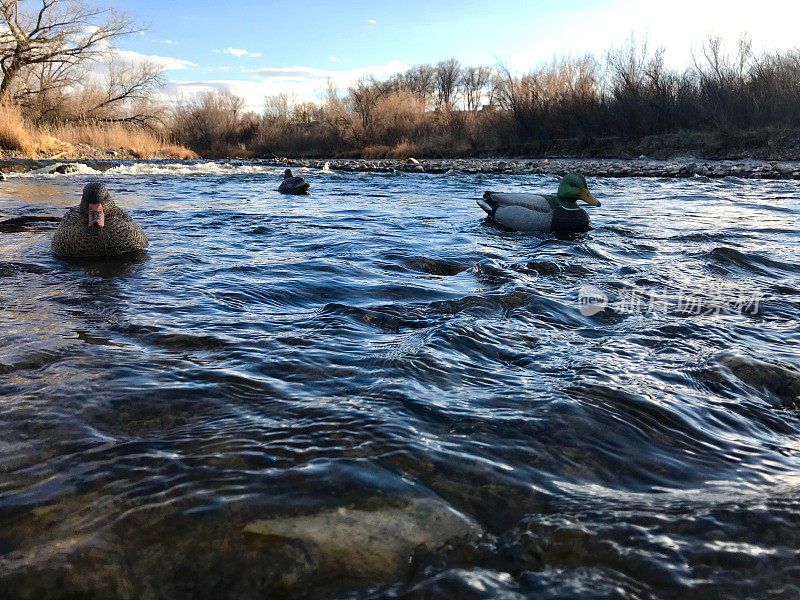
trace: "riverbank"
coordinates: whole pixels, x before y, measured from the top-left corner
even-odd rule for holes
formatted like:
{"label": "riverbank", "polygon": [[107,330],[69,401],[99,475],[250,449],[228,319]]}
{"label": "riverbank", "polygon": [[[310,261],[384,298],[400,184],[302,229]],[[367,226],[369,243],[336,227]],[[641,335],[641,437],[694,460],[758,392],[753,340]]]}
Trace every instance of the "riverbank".
{"label": "riverbank", "polygon": [[578,138],[543,140],[507,146],[499,148],[498,155],[525,157],[555,156],[581,158],[604,157],[608,158],[631,159],[644,155],[653,159],[670,160],[679,157],[694,157],[700,160],[720,161],[724,160],[737,161],[748,159],[771,161],[800,161],[800,130],[767,128],[754,130],[732,132],[714,131],[708,132],[686,131],[627,139],[615,137]]}
{"label": "riverbank", "polygon": [[730,161],[714,161],[689,159],[659,160],[642,157],[634,160],[565,158],[543,159],[465,159],[446,160],[440,159],[379,160],[375,161],[353,160],[291,160],[275,161],[288,166],[314,168],[326,168],[336,171],[390,172],[395,171],[442,174],[450,172],[472,174],[476,173],[517,175],[534,174],[549,174],[562,175],[569,172],[579,172],[587,176],[606,177],[675,177],[679,178],[702,176],[711,178],[736,177],[755,179],[800,179],[800,162],[785,162],[752,160]]}
{"label": "riverbank", "polygon": [[121,123],[68,123],[33,126],[25,119],[17,106],[0,104],[0,158],[14,160],[22,159],[43,160],[176,159],[200,158],[197,154],[186,148],[175,144],[165,136],[146,129],[129,127]]}
{"label": "riverbank", "polygon": [[657,160],[644,157],[632,160],[563,158],[543,159],[412,159],[405,160],[311,159],[289,159],[285,158],[244,160],[234,159],[219,161],[178,161],[174,159],[139,160],[126,157],[120,160],[58,160],[0,159],[0,172],[6,175],[37,171],[43,174],[60,174],[102,172],[121,166],[139,163],[150,164],[167,164],[179,162],[187,165],[212,162],[223,164],[246,164],[280,168],[285,167],[300,169],[304,168],[348,172],[368,172],[387,173],[394,172],[444,174],[474,174],[478,173],[515,175],[546,174],[562,175],[568,172],[578,172],[591,177],[647,177],[684,178],[697,176],[712,178],[735,177],[751,179],[800,179],[800,162],[751,160],[727,161],[715,161],[684,158],[669,160]]}

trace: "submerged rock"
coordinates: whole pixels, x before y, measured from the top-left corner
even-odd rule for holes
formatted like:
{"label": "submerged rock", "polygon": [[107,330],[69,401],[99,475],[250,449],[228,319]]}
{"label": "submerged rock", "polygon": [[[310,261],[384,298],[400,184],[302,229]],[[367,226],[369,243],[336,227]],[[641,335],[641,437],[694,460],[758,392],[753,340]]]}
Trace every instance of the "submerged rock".
{"label": "submerged rock", "polygon": [[441,276],[454,276],[468,269],[469,265],[463,264],[453,260],[438,259],[421,256],[411,258],[405,261],[405,265],[409,268],[429,274]]}
{"label": "submerged rock", "polygon": [[730,354],[725,354],[717,358],[719,362],[730,370],[733,375],[742,382],[759,389],[764,389],[772,393],[786,403],[796,408],[800,406],[800,371],[746,356]]}
{"label": "submerged rock", "polygon": [[7,552],[0,556],[0,598],[28,599],[57,598],[230,598],[245,600],[269,598],[324,598],[367,583],[388,583],[406,578],[414,553],[431,551],[450,542],[467,543],[483,535],[479,525],[444,502],[436,499],[393,500],[367,508],[342,507],[299,516],[273,516],[263,519],[254,518],[255,507],[246,505],[230,506],[212,514],[194,515],[158,508],[135,511],[102,533],[81,532],[80,517],[83,507],[103,502],[96,494],[75,497],[31,512],[2,540]]}
{"label": "submerged rock", "polygon": [[414,552],[421,548],[432,550],[455,538],[474,539],[481,535],[481,528],[470,519],[442,502],[428,499],[410,501],[406,506],[363,510],[343,508],[307,516],[252,521],[244,526],[244,532],[267,538],[277,537],[300,542],[306,546],[326,574],[337,577],[376,581],[389,581],[402,577]]}

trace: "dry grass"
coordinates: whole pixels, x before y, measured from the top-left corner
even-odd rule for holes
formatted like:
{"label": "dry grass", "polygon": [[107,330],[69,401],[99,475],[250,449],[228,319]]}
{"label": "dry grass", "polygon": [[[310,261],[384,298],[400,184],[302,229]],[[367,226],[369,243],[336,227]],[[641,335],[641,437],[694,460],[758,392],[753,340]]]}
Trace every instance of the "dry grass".
{"label": "dry grass", "polygon": [[34,155],[48,157],[72,156],[74,152],[73,144],[59,139],[47,133],[38,133],[34,148]]}
{"label": "dry grass", "polygon": [[93,124],[64,124],[48,128],[47,134],[71,144],[85,144],[93,147],[118,150],[122,149],[139,158],[149,158],[155,156],[168,155],[175,158],[184,159],[197,158],[196,154],[189,149],[176,145],[149,131],[127,127],[120,124],[103,125]]}
{"label": "dry grass", "polygon": [[75,148],[75,144],[84,144],[94,148],[118,150],[122,149],[125,153],[137,158],[164,157],[183,159],[197,158],[196,154],[188,149],[174,144],[151,132],[128,127],[118,124],[107,125],[89,124],[65,124],[35,129],[28,126],[17,106],[4,104],[0,108],[0,150],[33,158],[49,158],[53,157],[80,158]]}
{"label": "dry grass", "polygon": [[188,148],[174,144],[165,144],[160,151],[162,155],[167,155],[172,158],[183,160],[197,159],[200,158],[198,154]]}
{"label": "dry grass", "polygon": [[418,154],[417,146],[407,140],[404,140],[399,143],[386,154],[387,158],[400,159],[406,159],[414,156]]}
{"label": "dry grass", "polygon": [[27,130],[23,118],[17,106],[5,104],[0,104],[0,148],[4,150],[15,152],[21,152],[28,156],[32,156],[34,152],[34,145],[31,140],[31,136]]}
{"label": "dry grass", "polygon": [[381,145],[372,145],[364,147],[361,153],[364,159],[382,159],[387,157],[387,155],[391,150],[391,146]]}
{"label": "dry grass", "polygon": [[418,154],[417,146],[407,140],[404,140],[392,147],[387,145],[372,145],[364,147],[361,153],[362,158],[367,159],[406,159],[414,156]]}

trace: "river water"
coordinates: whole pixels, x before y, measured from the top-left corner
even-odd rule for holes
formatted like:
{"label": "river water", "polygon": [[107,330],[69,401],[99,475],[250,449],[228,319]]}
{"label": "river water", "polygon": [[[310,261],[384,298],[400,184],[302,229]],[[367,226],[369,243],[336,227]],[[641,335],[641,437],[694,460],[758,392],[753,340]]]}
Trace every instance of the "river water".
{"label": "river water", "polygon": [[604,206],[589,209],[595,230],[574,240],[502,231],[487,224],[475,201],[486,190],[553,192],[558,179],[540,175],[302,173],[312,184],[311,196],[288,197],[277,194],[280,170],[248,163],[144,164],[62,175],[25,174],[0,183],[0,218],[32,214],[61,215],[91,179],[100,179],[150,236],[148,252],[128,259],[69,263],[50,255],[51,224],[0,234],[0,597],[251,598],[798,598],[800,587],[800,182],[735,179],[590,179],[588,185]]}

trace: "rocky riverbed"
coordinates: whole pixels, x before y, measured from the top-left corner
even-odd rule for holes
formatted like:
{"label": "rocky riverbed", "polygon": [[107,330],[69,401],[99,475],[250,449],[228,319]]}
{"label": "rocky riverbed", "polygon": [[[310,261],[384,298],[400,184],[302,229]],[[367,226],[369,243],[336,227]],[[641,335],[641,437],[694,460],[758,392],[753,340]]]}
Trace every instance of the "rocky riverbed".
{"label": "rocky riverbed", "polygon": [[610,177],[684,177],[703,176],[711,178],[738,177],[757,179],[800,179],[800,163],[750,160],[732,161],[715,161],[688,159],[656,160],[643,157],[635,160],[605,159],[448,159],[405,160],[296,160],[284,159],[281,163],[289,166],[315,168],[324,168],[327,163],[329,170],[368,172],[385,172],[394,171],[435,173],[540,174],[553,174],[562,175],[568,172],[579,172],[587,176]]}
{"label": "rocky riverbed", "polygon": [[[345,172],[391,172],[395,171],[440,174],[448,173],[469,174],[481,173],[492,174],[563,174],[569,172],[580,172],[587,176],[602,177],[653,177],[684,178],[698,176],[713,178],[734,177],[753,179],[800,179],[800,162],[748,160],[728,161],[713,161],[687,158],[667,160],[657,160],[642,157],[632,160],[610,159],[455,159],[360,160],[356,159],[254,159],[248,162],[266,166],[286,166],[294,168],[326,169]],[[96,171],[103,171],[133,162],[199,162],[185,161],[78,160],[74,161],[10,159],[0,161],[0,173],[22,173],[34,171],[66,174],[86,171],[80,166],[87,166]],[[218,162],[244,162],[237,159]]]}

